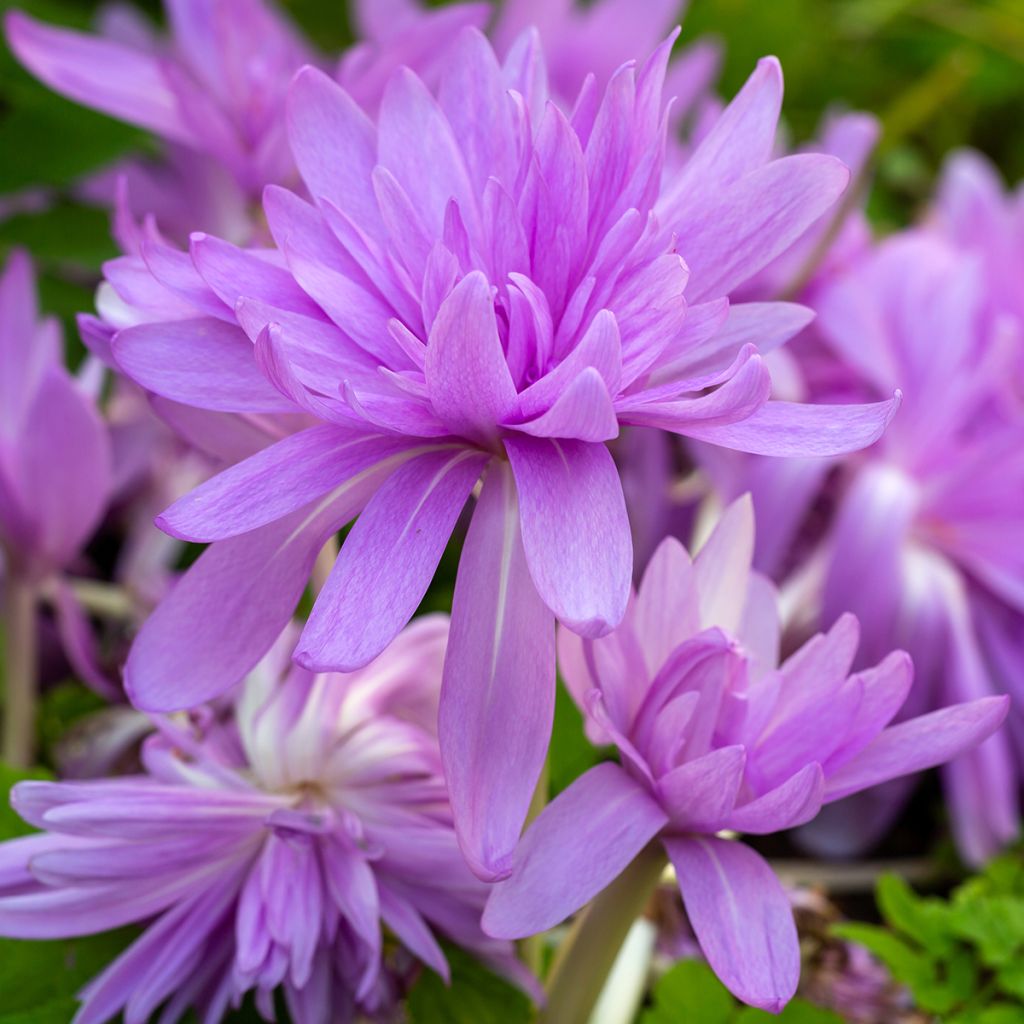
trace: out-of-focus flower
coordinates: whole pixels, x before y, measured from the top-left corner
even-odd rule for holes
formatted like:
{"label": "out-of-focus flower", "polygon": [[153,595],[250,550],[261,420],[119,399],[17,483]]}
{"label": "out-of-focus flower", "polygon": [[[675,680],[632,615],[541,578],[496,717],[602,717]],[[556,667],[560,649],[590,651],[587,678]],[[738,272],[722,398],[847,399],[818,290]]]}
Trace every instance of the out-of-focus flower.
{"label": "out-of-focus flower", "polygon": [[[872,256],[824,289],[818,299],[819,329],[864,397],[895,384],[905,390],[906,402],[892,433],[868,452],[844,466],[832,500],[838,504],[821,563],[821,621],[827,625],[848,609],[860,617],[868,659],[896,644],[910,651],[917,667],[916,707],[932,707],[1003,690],[991,669],[976,622],[990,617],[981,601],[986,596],[1018,615],[1024,611],[1024,422],[1014,392],[1014,369],[1021,364],[1021,327],[1005,317],[991,317],[987,303],[988,281],[980,260],[927,233],[916,232],[886,241]],[[1016,835],[1018,828],[1018,771],[1013,762],[1008,735],[1001,734],[944,769],[958,845],[969,860],[981,862]],[[823,848],[855,849],[877,837],[902,804],[895,800],[875,802],[870,815],[865,807],[840,808],[817,827]]]}
{"label": "out-of-focus flower", "polygon": [[105,426],[86,387],[65,369],[60,326],[54,318],[39,319],[32,263],[24,252],[14,251],[0,277],[0,534],[7,571],[35,582],[68,566],[97,526],[105,508],[111,485],[110,443]]}
{"label": "out-of-focus flower", "polygon": [[[960,250],[969,252],[980,261],[984,280],[984,314],[990,330],[996,329],[998,319],[1010,317],[1024,330],[1024,295],[1019,285],[1024,273],[1024,185],[1012,190],[1005,189],[997,170],[980,154],[970,151],[959,151],[947,159],[939,184],[929,224]],[[1022,390],[1019,376],[1024,366],[1018,366],[1018,393]]]}
{"label": "out-of-focus flower", "polygon": [[849,676],[858,641],[857,620],[846,615],[826,634],[815,637],[775,670],[770,661],[778,626],[773,588],[749,570],[754,538],[751,503],[743,498],[729,510],[692,563],[681,544],[669,538],[652,561],[620,629],[596,641],[561,633],[560,664],[569,687],[588,715],[592,734],[617,746],[622,764],[604,763],[582,775],[541,813],[517,848],[510,877],[493,888],[483,920],[489,934],[510,938],[535,934],[554,926],[601,891],[653,840],[661,842],[674,865],[688,916],[709,964],[738,998],[777,1013],[796,991],[801,957],[789,898],[768,865],[748,846],[719,832],[767,834],[808,822],[826,804],[902,775],[942,763],[990,735],[1006,717],[1007,697],[976,700],[890,727],[911,689],[912,666],[905,652],[892,653],[877,667]]}
{"label": "out-of-focus flower", "polygon": [[[639,5],[628,0],[602,0],[584,5],[574,0],[510,0],[501,4],[499,16],[491,34],[499,54],[512,47],[524,31],[534,28],[540,34],[551,91],[562,103],[572,106],[590,76],[601,90],[625,62],[645,58],[682,18],[686,7],[677,0],[651,0]],[[665,94],[674,98],[671,116],[675,125],[692,113],[708,93],[719,70],[721,56],[719,44],[710,39],[698,41],[674,57],[665,79]]]}
{"label": "out-of-focus flower", "polygon": [[[297,185],[298,179],[286,139],[284,103],[294,72],[309,62],[326,64],[268,0],[166,0],[165,9],[170,31],[165,39],[139,16],[106,18],[97,36],[47,25],[15,10],[5,20],[8,43],[21,62],[50,87],[73,100],[150,131],[169,144],[169,158],[158,164],[132,160],[82,184],[86,197],[111,200],[116,179],[127,174],[136,209],[155,214],[166,231],[183,238],[196,229],[211,230],[243,242],[259,231],[251,210],[267,184]],[[487,8],[479,4],[460,4],[441,12],[416,11],[411,5],[378,2],[369,40],[345,54],[337,64],[337,77],[371,110],[379,100],[387,76],[403,63],[429,72],[440,64],[457,28],[484,22]],[[386,5],[394,17],[380,17]]]}
{"label": "out-of-focus flower", "polygon": [[177,1020],[189,1006],[213,1022],[251,990],[267,1019],[273,1019],[273,992],[281,987],[295,1024],[353,1020],[357,1011],[375,1011],[389,995],[382,949],[382,922],[412,953],[444,976],[448,968],[434,931],[480,954],[502,969],[517,973],[510,945],[484,936],[477,925],[487,890],[466,869],[454,836],[432,721],[447,633],[445,617],[418,620],[372,665],[351,676],[317,676],[288,662],[289,649],[277,649],[237,693],[234,722],[215,723],[201,734],[163,720],[144,748],[145,775],[91,782],[25,783],[14,788],[13,806],[44,832],[0,846],[0,934],[28,939],[81,935],[142,921],[144,932],[84,990],[79,1024],[99,1024],[123,1012],[127,1021],[145,1021],[165,1003],[162,1020]]}
{"label": "out-of-focus flower", "polygon": [[[624,424],[647,425],[742,449],[784,455],[824,455],[853,450],[879,436],[896,402],[825,408],[768,402],[770,382],[757,347],[780,344],[807,320],[801,306],[729,305],[727,293],[789,246],[842,193],[848,173],[836,159],[816,154],[770,159],[782,88],[778,64],[765,60],[665,194],[660,171],[666,130],[661,89],[671,38],[641,67],[623,65],[602,94],[586,87],[571,121],[546,95],[536,71],[541,59],[535,36],[523,36],[503,67],[482,35],[467,29],[461,36],[435,96],[406,68],[390,79],[375,123],[339,85],[311,67],[296,77],[289,103],[290,146],[315,205],[279,188],[268,189],[264,207],[277,252],[246,252],[210,238],[194,239],[191,263],[177,253],[155,271],[165,289],[183,281],[203,320],[138,323],[113,337],[113,358],[142,387],[179,403],[252,417],[303,413],[319,422],[220,475],[166,511],[160,522],[172,535],[214,543],[144,626],[126,666],[132,698],[148,709],[180,708],[208,698],[257,660],[293,609],[324,540],[359,515],[299,642],[296,657],[310,668],[350,670],[376,657],[419,605],[463,506],[487,471],[459,571],[441,717],[442,749],[461,841],[473,868],[489,879],[506,873],[549,742],[554,696],[554,617],[584,634],[598,636],[618,623],[627,603],[632,565],[629,530],[619,477],[606,445]],[[224,319],[229,309],[246,334]]]}

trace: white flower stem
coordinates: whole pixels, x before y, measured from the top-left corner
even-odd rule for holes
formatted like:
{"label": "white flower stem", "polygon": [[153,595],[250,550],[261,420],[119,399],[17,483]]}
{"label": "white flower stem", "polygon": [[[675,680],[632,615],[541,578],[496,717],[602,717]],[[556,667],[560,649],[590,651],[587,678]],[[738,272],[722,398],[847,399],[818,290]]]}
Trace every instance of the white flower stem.
{"label": "white flower stem", "polygon": [[4,581],[3,619],[4,629],[4,663],[3,760],[13,768],[30,767],[35,754],[38,658],[36,625],[37,593],[35,586],[11,572]]}
{"label": "white flower stem", "polygon": [[632,925],[643,912],[667,862],[660,843],[656,840],[645,848],[617,879],[597,897],[578,919],[559,950],[549,976],[547,1001],[538,1018],[538,1024],[587,1024],[622,945]]}

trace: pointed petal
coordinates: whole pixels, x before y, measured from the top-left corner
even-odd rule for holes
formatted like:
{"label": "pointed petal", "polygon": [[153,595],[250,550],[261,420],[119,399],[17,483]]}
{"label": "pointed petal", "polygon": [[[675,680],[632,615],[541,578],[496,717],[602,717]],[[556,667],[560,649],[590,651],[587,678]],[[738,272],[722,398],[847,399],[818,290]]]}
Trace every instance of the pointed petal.
{"label": "pointed petal", "polygon": [[868,447],[880,437],[897,411],[901,400],[900,391],[891,400],[861,405],[803,405],[786,402],[770,401],[746,420],[717,426],[702,427],[698,425],[685,429],[688,436],[727,448],[768,456],[798,458],[839,456]]}
{"label": "pointed petal", "polygon": [[396,465],[403,459],[413,456],[409,441],[369,434],[357,434],[332,425],[320,425],[290,436],[212,478],[176,502],[157,518],[157,525],[173,536],[198,543],[216,541],[252,531],[291,513],[362,474]]}
{"label": "pointed petal", "polygon": [[698,590],[695,582],[692,562],[684,546],[675,538],[667,537],[659,545],[646,568],[638,590],[633,622],[650,677],[654,678],[672,651],[681,643],[700,631],[701,625]]}
{"label": "pointed petal", "polygon": [[159,58],[140,49],[109,40],[43,24],[17,11],[10,11],[5,20],[7,39],[21,62],[55,91],[75,101],[114,117],[153,131],[173,141],[195,145],[197,140],[180,115],[176,98],[162,71]]}
{"label": "pointed petal", "polygon": [[525,562],[515,487],[510,470],[500,462],[490,468],[463,550],[455,591],[439,713],[441,751],[460,845],[472,870],[484,879],[495,880],[509,875],[511,861],[545,757],[552,727],[555,691],[554,621],[535,589]]}
{"label": "pointed petal", "polygon": [[118,367],[143,388],[171,400],[209,410],[227,412],[299,412],[298,407],[284,396],[266,379],[257,362],[252,343],[238,326],[210,318],[143,324],[120,331],[113,340],[112,349]]}
{"label": "pointed petal", "polygon": [[560,620],[579,633],[592,637],[606,634],[621,621],[629,597],[632,566],[632,543],[621,485],[614,462],[605,445],[568,440],[560,441],[525,438],[506,438],[505,443],[520,496],[523,541],[533,580],[540,595]]}
{"label": "pointed petal", "polygon": [[486,439],[493,435],[497,424],[504,421],[516,404],[516,393],[505,359],[498,331],[490,285],[482,273],[475,271],[465,277],[442,304],[431,330],[426,352],[425,375],[431,401],[437,413],[453,432]]}
{"label": "pointed petal", "polygon": [[489,456],[470,448],[449,447],[414,457],[394,472],[366,507],[346,540],[328,581],[318,597],[295,652],[296,661],[315,671],[351,671],[364,665],[380,654],[414,613],[424,595],[457,520]]}
{"label": "pointed petal", "polygon": [[738,999],[776,1014],[795,994],[800,972],[800,957],[797,934],[789,898],[769,866],[757,853],[740,842],[707,837],[665,840],[665,846],[676,872],[687,913],[703,952],[718,977]]}
{"label": "pointed petal", "polygon": [[611,883],[668,822],[665,814],[647,791],[616,764],[604,763],[586,772],[549,804],[525,834],[514,855],[511,876],[493,887],[483,917],[483,929],[494,937],[512,939],[538,934],[560,923]]}
{"label": "pointed petal", "polygon": [[824,795],[825,780],[821,765],[817,763],[807,765],[780,785],[757,798],[735,809],[724,823],[724,827],[743,833],[758,834],[767,834],[804,824],[812,819],[821,808]]}
{"label": "pointed petal", "polygon": [[936,766],[979,744],[999,728],[1009,711],[1009,697],[1002,696],[986,698],[951,706],[891,727],[884,731],[858,755],[844,764],[827,779],[825,800],[831,802],[886,781]]}
{"label": "pointed petal", "polygon": [[734,634],[738,628],[747,596],[753,555],[755,530],[753,504],[748,494],[735,501],[726,509],[711,535],[696,556],[693,567],[695,584],[700,603],[701,623],[705,628],[715,626]]}
{"label": "pointed petal", "polygon": [[588,367],[568,385],[550,408],[534,420],[524,423],[508,424],[510,429],[541,438],[565,438],[595,442],[611,440],[618,436],[619,427],[614,407],[603,379],[595,368]]}
{"label": "pointed petal", "polygon": [[125,667],[125,687],[134,705],[142,710],[169,711],[192,707],[227,691],[249,671],[270,648],[290,618],[307,583],[316,558],[327,538],[355,515],[379,486],[382,479],[372,476],[319,503],[315,503],[255,531],[215,543],[204,552],[145,623],[133,645]]}

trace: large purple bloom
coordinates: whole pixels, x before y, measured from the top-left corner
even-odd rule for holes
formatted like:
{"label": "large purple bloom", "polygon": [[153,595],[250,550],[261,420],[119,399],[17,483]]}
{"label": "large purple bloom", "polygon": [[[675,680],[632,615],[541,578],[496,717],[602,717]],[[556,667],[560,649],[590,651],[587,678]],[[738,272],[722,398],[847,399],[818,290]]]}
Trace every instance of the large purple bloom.
{"label": "large purple bloom", "polygon": [[123,370],[152,392],[181,403],[244,415],[303,414],[317,422],[222,474],[167,510],[160,523],[177,537],[215,542],[142,630],[126,668],[128,687],[143,708],[174,709],[206,699],[253,664],[293,609],[321,545],[345,522],[360,515],[301,637],[296,657],[310,668],[349,670],[376,657],[417,608],[464,504],[485,477],[459,571],[441,711],[442,748],[462,845],[476,872],[491,878],[504,874],[546,752],[554,698],[554,618],[591,637],[615,627],[626,607],[632,568],[629,529],[617,471],[606,445],[626,422],[652,426],[747,450],[784,455],[826,455],[858,448],[879,436],[895,404],[818,408],[768,402],[770,382],[757,347],[779,344],[806,322],[806,310],[784,304],[729,307],[727,293],[781,252],[833,203],[848,179],[840,162],[825,156],[770,157],[781,96],[779,65],[766,60],[670,186],[661,186],[666,123],[660,91],[671,39],[641,68],[623,65],[602,93],[585,85],[571,119],[546,98],[537,40],[523,35],[502,66],[478,31],[463,32],[436,97],[406,68],[389,80],[376,122],[337,84],[313,68],[299,73],[289,99],[290,146],[314,205],[277,187],[266,191],[265,211],[278,251],[245,253],[208,237],[194,238],[191,263],[180,255],[148,265],[163,286],[187,295],[200,316],[131,326],[114,338],[113,355]]}
{"label": "large purple bloom", "polygon": [[776,670],[773,661],[778,625],[772,586],[749,570],[754,538],[750,501],[734,503],[693,562],[678,541],[667,539],[653,558],[622,626],[608,637],[586,641],[562,630],[559,661],[571,690],[587,714],[594,737],[617,746],[621,764],[604,763],[582,775],[541,813],[516,850],[510,877],[493,888],[484,917],[484,928],[494,936],[521,937],[550,929],[601,891],[653,840],[660,841],[674,866],[691,924],[708,961],[732,992],[745,1001],[777,1013],[797,990],[800,956],[789,898],[767,864],[750,847],[720,832],[767,834],[807,822],[826,804],[896,777],[941,763],[993,733],[1007,713],[1007,697],[977,700],[887,728],[911,690],[912,665],[901,651],[865,672],[848,674],[859,641],[856,619],[844,616],[827,634],[815,637]]}
{"label": "large purple bloom", "polygon": [[146,774],[89,783],[21,783],[13,791],[14,807],[43,833],[0,845],[0,935],[36,939],[90,934],[137,921],[146,925],[141,935],[85,989],[77,1024],[100,1024],[123,1012],[127,1022],[145,1022],[164,1005],[162,1021],[177,1021],[190,1006],[211,1023],[252,990],[264,1015],[273,1020],[273,993],[281,986],[295,1024],[347,1021],[379,1007],[389,992],[382,961],[382,921],[410,952],[446,977],[447,964],[435,931],[518,974],[509,944],[483,936],[478,923],[487,888],[468,872],[455,841],[433,726],[448,622],[439,617],[418,620],[373,665],[348,677],[317,676],[290,663],[287,641],[245,681],[234,701],[234,720],[225,724],[207,715],[200,733],[162,721],[145,748]]}

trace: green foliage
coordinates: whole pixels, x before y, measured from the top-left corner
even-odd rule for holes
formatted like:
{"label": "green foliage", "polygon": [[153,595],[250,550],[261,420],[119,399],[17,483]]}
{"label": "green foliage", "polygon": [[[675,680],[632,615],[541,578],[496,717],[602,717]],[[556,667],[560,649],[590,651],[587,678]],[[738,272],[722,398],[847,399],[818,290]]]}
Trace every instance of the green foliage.
{"label": "green foliage", "polygon": [[879,880],[876,899],[887,927],[848,922],[833,927],[836,935],[866,947],[887,966],[896,981],[908,987],[919,1009],[941,1016],[945,1024],[993,1024],[1024,1019],[1024,862],[1018,853],[1001,858],[954,890],[948,900],[918,896],[903,880],[889,875]]}
{"label": "green foliage", "polygon": [[684,960],[674,965],[655,985],[651,1007],[641,1015],[639,1024],[678,1024],[691,1021],[703,1024],[768,1024],[773,1021],[779,1024],[842,1024],[842,1019],[832,1012],[815,1006],[801,999],[796,999],[789,1003],[779,1015],[773,1015],[758,1009],[739,1005],[720,982],[705,962],[696,960]]}
{"label": "green foliage", "polygon": [[449,987],[433,971],[425,970],[410,994],[407,1007],[410,1024],[528,1024],[532,1016],[531,1002],[526,995],[507,981],[499,977],[465,952],[449,946],[445,950],[451,970],[451,983]]}
{"label": "green foliage", "polygon": [[48,779],[53,776],[44,769],[38,768],[27,771],[19,770],[0,762],[0,841],[11,839],[26,835],[36,830],[26,824],[10,805],[9,796],[11,789],[18,781]]}

